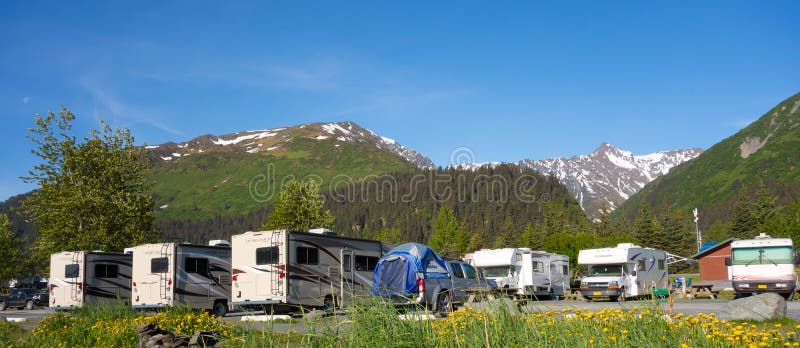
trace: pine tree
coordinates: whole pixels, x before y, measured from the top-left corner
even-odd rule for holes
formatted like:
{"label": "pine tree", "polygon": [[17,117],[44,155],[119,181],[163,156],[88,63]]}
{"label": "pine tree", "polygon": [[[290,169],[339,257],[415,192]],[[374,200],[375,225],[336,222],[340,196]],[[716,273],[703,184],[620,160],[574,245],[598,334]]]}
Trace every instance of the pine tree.
{"label": "pine tree", "polygon": [[428,243],[430,247],[439,252],[443,255],[456,257],[461,255],[468,249],[470,242],[470,237],[462,225],[455,216],[453,210],[448,207],[444,206],[439,211],[433,223],[433,231]]}
{"label": "pine tree", "polygon": [[750,208],[750,206],[747,202],[737,201],[734,207],[729,229],[732,237],[735,237],[741,239],[749,239],[754,237],[758,228],[758,224],[754,215]]}
{"label": "pine tree", "polygon": [[603,202],[600,207],[599,212],[595,219],[594,224],[594,230],[596,234],[602,237],[607,236],[613,233],[613,231],[609,220],[610,218],[610,211],[607,206],[605,202]]}
{"label": "pine tree", "polygon": [[466,252],[471,252],[475,251],[480,250],[488,246],[488,234],[485,230],[481,229],[477,233],[473,233],[470,238],[469,241]]}
{"label": "pine tree", "polygon": [[303,182],[295,180],[291,180],[284,185],[275,203],[275,207],[262,228],[267,230],[276,229],[283,229],[301,231],[307,231],[314,228],[332,228],[335,221],[334,217],[330,210],[323,210],[323,200],[319,190],[319,185],[316,181],[310,180]]}
{"label": "pine tree", "polygon": [[23,214],[38,227],[38,238],[34,245],[41,258],[62,250],[121,250],[125,247],[151,241],[156,237],[153,223],[153,201],[147,192],[148,187],[145,175],[147,165],[141,148],[134,145],[134,138],[127,129],[112,129],[101,120],[102,130],[93,130],[79,142],[72,133],[71,125],[75,117],[68,109],[62,108],[57,117],[52,111],[45,117],[36,116],[36,126],[28,137],[37,146],[32,152],[44,161],[35,166],[23,180],[36,184],[40,187],[22,202]]}
{"label": "pine tree", "polygon": [[761,227],[776,215],[777,211],[776,207],[777,197],[773,196],[763,182],[762,182],[756,192],[755,199],[751,204],[751,212],[757,229],[761,232]]}
{"label": "pine tree", "polygon": [[509,219],[507,219],[499,233],[496,237],[492,245],[493,248],[501,248],[514,247],[518,244],[517,229],[513,222]]}
{"label": "pine tree", "polygon": [[650,245],[652,239],[656,233],[656,224],[654,223],[654,219],[649,210],[647,203],[643,203],[634,223],[635,238],[642,244]]}

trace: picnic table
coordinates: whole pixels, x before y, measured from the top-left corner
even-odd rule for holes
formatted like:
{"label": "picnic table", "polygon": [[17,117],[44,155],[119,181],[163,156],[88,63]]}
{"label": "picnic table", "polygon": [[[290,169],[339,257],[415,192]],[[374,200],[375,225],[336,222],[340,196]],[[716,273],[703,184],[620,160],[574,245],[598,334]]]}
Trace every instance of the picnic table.
{"label": "picnic table", "polygon": [[719,290],[713,290],[713,284],[707,283],[697,283],[691,285],[688,290],[687,298],[692,299],[699,297],[707,297],[711,299],[716,299],[719,292]]}
{"label": "picnic table", "polygon": [[469,288],[464,290],[468,295],[466,303],[471,303],[484,300],[492,300],[503,297],[512,297],[517,291],[516,289],[502,288]]}

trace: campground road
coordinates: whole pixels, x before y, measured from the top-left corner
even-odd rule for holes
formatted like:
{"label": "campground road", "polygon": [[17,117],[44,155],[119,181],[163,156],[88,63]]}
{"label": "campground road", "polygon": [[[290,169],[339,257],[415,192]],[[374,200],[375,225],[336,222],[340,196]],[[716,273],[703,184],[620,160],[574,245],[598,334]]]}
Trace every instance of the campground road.
{"label": "campground road", "polygon": [[[596,311],[606,308],[613,308],[630,309],[636,306],[649,306],[653,304],[649,301],[630,301],[622,303],[612,302],[553,301],[540,301],[527,304],[526,311],[541,311],[569,309],[586,309],[590,311]],[[675,301],[673,308],[674,313],[694,314],[703,313],[718,313],[723,309],[728,300],[693,300],[691,301]],[[307,325],[301,322],[297,323],[244,322],[240,320],[245,314],[241,312],[231,312],[223,320],[236,324],[258,329],[270,329],[280,332],[284,332],[291,329],[301,333],[306,331]],[[0,316],[12,320],[16,318],[23,318],[23,322],[18,323],[23,329],[30,330],[37,327],[40,320],[55,312],[49,309],[19,310],[10,309],[0,312]],[[800,301],[792,301],[787,304],[787,317],[800,321]],[[669,305],[663,302],[660,306],[667,312]]]}

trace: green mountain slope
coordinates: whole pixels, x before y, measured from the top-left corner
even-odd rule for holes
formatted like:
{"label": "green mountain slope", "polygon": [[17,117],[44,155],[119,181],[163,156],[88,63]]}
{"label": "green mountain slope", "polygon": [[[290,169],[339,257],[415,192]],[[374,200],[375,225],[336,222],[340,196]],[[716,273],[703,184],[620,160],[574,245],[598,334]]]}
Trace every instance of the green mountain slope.
{"label": "green mountain slope", "polygon": [[652,207],[674,206],[687,211],[697,207],[701,212],[701,222],[705,228],[715,221],[726,221],[731,216],[734,203],[739,197],[751,194],[762,182],[781,204],[793,201],[800,191],[800,93],[783,101],[744,129],[716,144],[695,159],[675,167],[667,174],[653,181],[623,204],[615,213],[632,216],[645,201]]}
{"label": "green mountain slope", "polygon": [[[279,191],[282,183],[289,179],[311,177],[322,181],[323,188],[327,188],[333,179],[339,184],[372,175],[416,170],[417,166],[396,152],[381,147],[373,138],[344,137],[336,128],[329,133],[323,128],[326,124],[312,124],[261,131],[242,132],[219,137],[203,136],[182,144],[171,143],[148,147],[149,154],[154,164],[149,173],[153,183],[152,190],[157,209],[156,220],[202,220],[220,216],[241,216],[270,204]],[[363,129],[349,122],[350,131],[371,135],[369,131]]]}

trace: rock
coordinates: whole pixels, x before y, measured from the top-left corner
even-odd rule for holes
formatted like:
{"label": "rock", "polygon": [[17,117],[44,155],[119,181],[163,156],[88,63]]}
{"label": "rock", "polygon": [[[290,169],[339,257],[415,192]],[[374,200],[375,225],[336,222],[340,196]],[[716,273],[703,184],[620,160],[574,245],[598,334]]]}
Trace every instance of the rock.
{"label": "rock", "polygon": [[204,332],[197,331],[191,338],[188,343],[188,347],[209,347],[214,346],[220,341],[215,332],[204,331]]}
{"label": "rock", "polygon": [[786,316],[787,308],[787,303],[783,297],[774,293],[765,293],[730,301],[717,316],[721,319],[728,320],[753,320],[757,321],[779,319]]}
{"label": "rock", "polygon": [[497,314],[503,312],[511,314],[516,315],[520,313],[519,309],[517,305],[513,300],[506,298],[499,298],[501,299],[487,300],[485,301],[468,303],[464,304],[464,308],[471,308],[475,310],[486,311]]}
{"label": "rock", "polygon": [[314,310],[307,312],[303,315],[306,320],[317,320],[322,318],[326,315],[325,311],[319,310]]}

